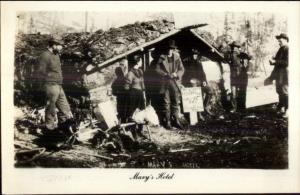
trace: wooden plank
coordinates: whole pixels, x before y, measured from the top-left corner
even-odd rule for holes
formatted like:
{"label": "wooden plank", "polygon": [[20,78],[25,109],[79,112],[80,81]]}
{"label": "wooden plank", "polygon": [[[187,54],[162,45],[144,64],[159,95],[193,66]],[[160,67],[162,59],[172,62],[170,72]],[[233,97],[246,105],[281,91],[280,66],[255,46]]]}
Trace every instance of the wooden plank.
{"label": "wooden plank", "polygon": [[197,112],[191,112],[189,113],[190,117],[190,125],[194,125],[197,124],[198,120],[197,116]]}
{"label": "wooden plank", "polygon": [[274,85],[270,85],[266,86],[261,86],[257,88],[248,88],[247,91],[246,104],[246,108],[248,108],[260,106],[278,102],[278,94],[276,93],[276,89]]}

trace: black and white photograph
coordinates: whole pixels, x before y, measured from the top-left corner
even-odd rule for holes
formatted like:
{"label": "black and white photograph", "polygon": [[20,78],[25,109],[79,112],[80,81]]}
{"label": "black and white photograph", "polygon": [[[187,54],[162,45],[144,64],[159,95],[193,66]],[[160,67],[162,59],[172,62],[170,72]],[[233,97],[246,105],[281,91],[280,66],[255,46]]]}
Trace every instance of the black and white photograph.
{"label": "black and white photograph", "polygon": [[[289,99],[293,89],[289,88],[289,83],[295,83],[290,78],[289,68],[300,64],[290,64],[290,55],[298,52],[288,48],[295,36],[289,31],[290,19],[288,12],[253,10],[232,11],[224,9],[218,12],[188,11],[169,11],[166,6],[164,11],[122,11],[89,9],[75,10],[16,10],[14,17],[15,27],[13,47],[12,78],[13,126],[9,131],[13,132],[12,145],[13,169],[22,170],[53,170],[47,168],[98,168],[107,170],[133,170],[128,177],[129,181],[139,180],[146,184],[150,180],[172,180],[177,175],[170,170],[207,170],[237,170],[286,171],[291,168],[290,144],[293,139],[289,122],[293,105]],[[163,170],[156,174],[145,174],[142,170]],[[2,101],[2,120],[5,115],[5,106]],[[300,131],[298,126],[292,131]]]}

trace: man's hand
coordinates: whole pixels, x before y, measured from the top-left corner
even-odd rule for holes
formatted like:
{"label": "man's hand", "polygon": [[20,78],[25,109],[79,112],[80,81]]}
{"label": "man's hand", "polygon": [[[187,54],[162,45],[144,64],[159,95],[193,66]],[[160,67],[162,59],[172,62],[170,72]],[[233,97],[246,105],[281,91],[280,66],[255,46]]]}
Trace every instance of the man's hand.
{"label": "man's hand", "polygon": [[271,59],[273,60],[269,60],[270,65],[275,65],[275,60]]}
{"label": "man's hand", "polygon": [[271,85],[273,82],[271,78],[269,77],[265,79],[264,82],[264,86]]}
{"label": "man's hand", "polygon": [[67,119],[71,119],[74,118],[72,112],[71,111],[69,112],[67,117],[69,118]]}
{"label": "man's hand", "polygon": [[178,84],[178,86],[180,90],[184,88],[185,87],[181,84]]}
{"label": "man's hand", "polygon": [[171,76],[171,78],[177,78],[178,77],[176,73],[172,73]]}

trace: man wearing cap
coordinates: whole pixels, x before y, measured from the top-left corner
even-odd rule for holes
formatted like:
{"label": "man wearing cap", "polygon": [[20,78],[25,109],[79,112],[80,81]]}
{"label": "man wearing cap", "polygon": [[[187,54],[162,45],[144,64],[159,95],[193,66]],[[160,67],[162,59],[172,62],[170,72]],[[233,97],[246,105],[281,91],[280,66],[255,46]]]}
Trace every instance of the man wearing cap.
{"label": "man wearing cap", "polygon": [[280,113],[286,118],[288,115],[287,111],[288,109],[288,49],[288,42],[289,40],[287,35],[283,33],[275,37],[278,41],[280,47],[276,55],[273,59],[269,61],[270,65],[274,66],[274,68],[270,76],[266,80],[266,82],[272,82],[274,79],[276,82],[276,92],[278,93],[279,97],[279,103],[277,108]]}
{"label": "man wearing cap", "polygon": [[233,110],[232,108],[231,112],[236,112],[237,108],[237,99],[239,94],[240,88],[240,77],[242,65],[241,63],[240,54],[239,47],[240,49],[240,44],[235,41],[233,41],[230,45],[231,49],[228,60],[229,60],[230,70],[231,89],[232,95],[232,104]]}
{"label": "man wearing cap", "polygon": [[[209,109],[209,104],[210,100],[212,97],[212,92],[207,83],[206,75],[204,71],[203,66],[201,62],[201,58],[200,53],[197,49],[192,49],[191,54],[192,52],[192,56],[188,57],[185,59],[183,61],[185,65],[186,69],[185,74],[184,72],[183,79],[184,85],[193,87],[194,86],[201,86],[204,97],[204,103],[203,101],[205,112],[206,112],[211,115],[213,115],[212,114]],[[204,120],[203,116],[199,113],[198,117],[202,120]]]}
{"label": "man wearing cap", "polygon": [[58,121],[61,125],[67,121],[67,119],[73,118],[70,107],[62,87],[62,83],[63,79],[62,75],[61,64],[59,53],[61,49],[63,44],[61,40],[56,38],[51,38],[48,43],[47,50],[40,55],[39,60],[38,68],[37,72],[39,76],[39,80],[42,84],[45,91],[47,101],[45,111],[45,125],[47,130],[53,130],[57,128],[56,115],[56,108],[62,113],[58,117]]}
{"label": "man wearing cap", "polygon": [[158,90],[160,94],[162,94],[163,98],[162,103],[163,101],[163,126],[167,129],[171,129],[171,120],[172,118],[173,126],[182,129],[182,126],[180,122],[180,116],[179,118],[180,108],[181,96],[179,87],[181,84],[181,80],[184,73],[184,68],[180,56],[176,51],[177,47],[174,40],[170,40],[167,45],[164,52],[160,56],[156,64],[155,69],[156,72],[160,78],[161,83]]}

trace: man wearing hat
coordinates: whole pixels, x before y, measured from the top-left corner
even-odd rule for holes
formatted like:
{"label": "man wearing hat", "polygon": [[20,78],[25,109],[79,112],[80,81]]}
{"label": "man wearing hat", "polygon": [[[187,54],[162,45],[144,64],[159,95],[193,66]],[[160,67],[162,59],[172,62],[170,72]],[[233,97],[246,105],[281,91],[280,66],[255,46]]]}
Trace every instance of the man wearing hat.
{"label": "man wearing hat", "polygon": [[[196,49],[192,49],[191,54],[193,55],[183,60],[184,65],[185,63],[186,70],[184,75],[183,76],[183,82],[185,86],[189,86],[192,87],[197,86],[201,86],[204,97],[204,103],[203,101],[205,112],[208,113],[209,115],[213,114],[210,112],[209,105],[210,100],[212,97],[212,92],[207,83],[206,75],[204,71],[203,66],[201,62],[201,57],[200,52]],[[198,117],[202,120],[204,120],[203,116],[199,113]]]}
{"label": "man wearing hat", "polygon": [[116,96],[117,104],[117,108],[118,116],[121,122],[124,123],[126,119],[126,106],[124,102],[128,101],[126,100],[127,94],[125,88],[124,90],[125,80],[125,75],[127,75],[128,71],[128,62],[126,58],[123,58],[119,63],[119,65],[115,70],[116,79],[115,80],[112,84],[112,94]]}
{"label": "man wearing hat", "polygon": [[246,98],[247,94],[248,78],[248,72],[249,64],[251,63],[252,57],[249,53],[243,45],[243,47],[244,49],[240,52],[239,56],[241,64],[241,71],[239,77],[239,92],[237,98],[237,109],[238,107],[241,111],[246,109]]}
{"label": "man wearing hat", "polygon": [[181,80],[185,70],[184,69],[180,56],[176,51],[177,47],[174,40],[170,40],[166,46],[165,49],[158,59],[155,67],[155,71],[158,75],[160,80],[160,85],[158,91],[163,97],[162,103],[163,105],[163,126],[167,129],[171,129],[171,118],[172,120],[172,126],[182,129],[182,126],[180,122],[180,116],[179,118],[180,108],[181,96],[179,87],[181,84]]}
{"label": "man wearing hat", "polygon": [[278,41],[280,47],[276,55],[273,59],[269,61],[270,65],[274,66],[274,68],[270,76],[266,79],[265,83],[271,83],[274,79],[276,82],[276,92],[278,93],[279,97],[279,103],[277,108],[280,113],[286,118],[288,115],[287,111],[288,109],[288,42],[289,40],[287,35],[283,33],[279,34],[281,35],[275,36]]}
{"label": "man wearing hat", "polygon": [[240,47],[241,47],[239,43],[235,41],[233,41],[230,45],[231,49],[228,60],[229,60],[230,70],[231,89],[232,95],[232,104],[233,110],[232,108],[231,112],[236,112],[237,108],[237,101],[240,89],[240,78],[241,70],[242,66],[240,56],[240,50],[239,52]]}
{"label": "man wearing hat", "polygon": [[63,43],[61,39],[55,38],[51,38],[48,43],[47,50],[42,53],[39,58],[38,70],[37,71],[38,75],[38,79],[41,83],[45,92],[47,102],[45,110],[45,124],[47,132],[52,131],[57,128],[56,113],[56,107],[60,111],[61,115],[58,115],[58,122],[63,125],[67,120],[73,117],[71,110],[63,89],[62,86],[63,77],[62,76],[61,63],[59,53],[62,48]]}

